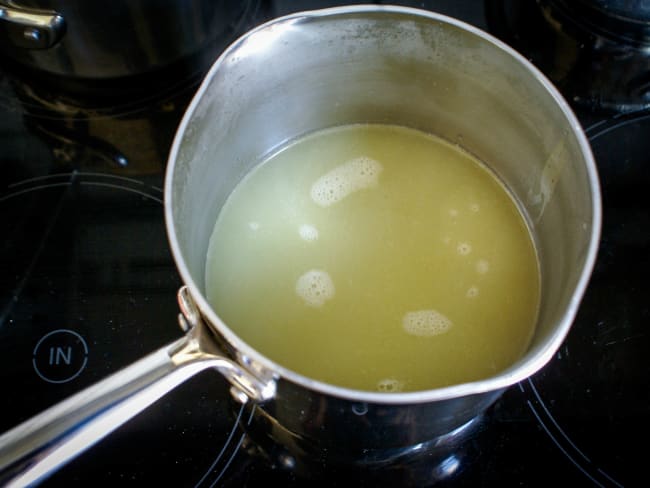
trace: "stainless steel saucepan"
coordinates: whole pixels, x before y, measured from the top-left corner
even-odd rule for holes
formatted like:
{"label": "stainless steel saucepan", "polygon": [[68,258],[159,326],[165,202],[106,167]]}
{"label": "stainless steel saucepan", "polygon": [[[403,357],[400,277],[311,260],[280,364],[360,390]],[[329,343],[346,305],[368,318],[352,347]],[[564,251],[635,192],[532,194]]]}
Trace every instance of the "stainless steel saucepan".
{"label": "stainless steel saucepan", "polygon": [[[236,41],[216,60],[182,120],[170,154],[165,183],[165,217],[171,250],[184,284],[179,293],[180,321],[186,336],[0,436],[0,465],[6,478],[20,484],[39,479],[78,454],[196,372],[213,367],[229,380],[234,401],[256,404],[254,422],[277,442],[336,452],[352,460],[370,450],[400,448],[433,439],[466,424],[490,406],[508,387],[540,370],[552,359],[570,330],[594,266],[601,226],[601,198],[596,167],[585,135],[567,103],[541,73],[515,51],[475,27],[432,12],[400,7],[367,5],[342,7],[294,14],[262,24]],[[326,127],[359,122],[394,123],[430,132],[459,144],[485,162],[514,194],[531,225],[538,251],[542,279],[540,314],[531,346],[520,360],[491,378],[427,391],[400,393],[378,393],[348,389],[319,382],[282,367],[242,341],[209,304],[204,296],[204,270],[209,237],[219,210],[238,181],[273,148],[300,135]]]}

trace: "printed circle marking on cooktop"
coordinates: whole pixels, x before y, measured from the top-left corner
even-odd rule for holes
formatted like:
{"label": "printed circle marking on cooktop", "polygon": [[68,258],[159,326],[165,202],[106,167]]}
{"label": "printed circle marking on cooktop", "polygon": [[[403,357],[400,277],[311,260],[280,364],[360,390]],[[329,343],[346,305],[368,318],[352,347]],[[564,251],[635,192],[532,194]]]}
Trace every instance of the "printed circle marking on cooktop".
{"label": "printed circle marking on cooktop", "polygon": [[57,329],[46,334],[39,340],[34,349],[33,356],[33,365],[36,372],[43,380],[49,383],[64,383],[77,377],[84,369],[88,360],[88,347],[84,338],[79,334],[71,330],[63,329]]}
{"label": "printed circle marking on cooktop", "polygon": [[597,162],[604,201],[603,229],[598,257],[591,280],[574,324],[564,344],[553,361],[537,375],[520,384],[520,388],[528,394],[528,404],[543,428],[557,446],[596,486],[615,487],[632,485],[645,477],[647,460],[644,450],[637,447],[633,439],[645,440],[650,433],[647,420],[650,398],[649,371],[639,369],[638,364],[647,364],[650,342],[647,326],[650,321],[650,306],[645,292],[650,271],[650,214],[648,207],[650,136],[650,112],[620,115],[586,129]]}
{"label": "printed circle marking on cooktop", "polygon": [[[13,370],[5,385],[13,393],[11,405],[4,406],[0,431],[4,431],[72,394],[174,339],[181,333],[176,324],[177,308],[175,296],[180,284],[175,265],[168,250],[163,215],[163,197],[161,187],[137,179],[108,174],[76,171],[30,178],[9,184],[0,195],[0,217],[5,222],[8,238],[0,255],[0,264],[7,272],[0,276],[0,289],[9,293],[0,303],[0,355]],[[223,443],[214,446],[214,455],[205,466],[198,468],[196,487],[215,486],[228,469],[240,448],[244,436],[238,426],[251,420],[242,418],[244,410],[242,406]]]}
{"label": "printed circle marking on cooktop", "polygon": [[176,324],[176,295],[180,281],[167,241],[162,202],[162,190],[154,184],[132,178],[100,173],[70,172],[26,179],[12,183],[0,191],[0,214],[5,238],[0,242],[0,345],[0,356],[13,370],[6,380],[6,387],[15,393],[14,400],[3,409],[0,431],[4,431],[51,405],[179,337],[181,333]]}

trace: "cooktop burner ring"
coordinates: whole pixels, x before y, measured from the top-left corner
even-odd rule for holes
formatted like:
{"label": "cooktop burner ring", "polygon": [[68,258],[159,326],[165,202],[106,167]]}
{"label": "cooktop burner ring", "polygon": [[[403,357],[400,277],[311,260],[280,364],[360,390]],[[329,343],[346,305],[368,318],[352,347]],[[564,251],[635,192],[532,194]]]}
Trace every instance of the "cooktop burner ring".
{"label": "cooktop burner ring", "polygon": [[[650,262],[643,258],[647,253],[642,234],[638,230],[650,226],[650,217],[637,207],[636,201],[645,199],[650,177],[647,167],[647,155],[650,151],[650,140],[642,135],[650,133],[650,111],[643,110],[632,113],[621,113],[587,126],[585,131],[596,154],[605,205],[603,218],[604,230],[594,274],[571,332],[553,362],[539,374],[519,384],[528,406],[545,432],[567,459],[598,487],[621,487],[630,484],[642,474],[630,472],[643,469],[641,460],[627,444],[625,432],[643,429],[637,420],[650,394],[650,385],[645,385],[632,366],[635,359],[641,361],[650,347],[650,341],[642,325],[650,314],[648,309],[632,310],[635,294],[641,300],[643,292],[639,284],[650,271]],[[580,419],[580,412],[588,408],[594,417],[619,419],[612,425],[585,424]],[[595,304],[604,303],[622,301],[624,308],[612,309],[611,313]],[[576,384],[569,379],[572,374],[584,379],[581,384]],[[602,310],[599,315],[592,310]],[[590,347],[578,347],[587,343]]]}

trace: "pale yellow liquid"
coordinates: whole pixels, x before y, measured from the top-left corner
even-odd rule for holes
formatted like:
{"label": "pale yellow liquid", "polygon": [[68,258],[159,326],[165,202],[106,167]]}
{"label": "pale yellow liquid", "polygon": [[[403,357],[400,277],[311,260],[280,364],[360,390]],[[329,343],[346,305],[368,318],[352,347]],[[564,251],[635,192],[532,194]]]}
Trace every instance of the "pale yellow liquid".
{"label": "pale yellow liquid", "polygon": [[485,378],[507,367],[523,354],[532,336],[539,303],[539,271],[535,249],[526,223],[509,193],[483,165],[462,150],[442,140],[411,129],[381,125],[351,125],[314,133],[285,147],[255,168],[233,191],[216,222],[208,252],[206,282],[208,300],[226,324],[255,349],[280,364],[303,375],[335,385],[365,390],[392,392],[422,390]]}

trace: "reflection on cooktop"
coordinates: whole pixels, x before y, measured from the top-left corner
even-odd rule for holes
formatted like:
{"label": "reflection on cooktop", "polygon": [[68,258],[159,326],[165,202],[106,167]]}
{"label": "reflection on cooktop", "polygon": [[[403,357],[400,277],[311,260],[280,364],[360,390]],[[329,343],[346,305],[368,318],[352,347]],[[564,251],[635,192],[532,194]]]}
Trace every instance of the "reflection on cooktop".
{"label": "reflection on cooktop", "polygon": [[[183,487],[295,486],[316,485],[493,487],[498,486],[546,487],[555,485],[612,487],[633,486],[644,477],[644,451],[631,445],[630,435],[643,439],[650,434],[646,418],[650,412],[650,389],[646,376],[650,335],[644,331],[650,315],[647,303],[650,237],[647,156],[649,150],[650,112],[625,113],[637,107],[619,90],[633,60],[611,57],[597,79],[601,96],[563,78],[556,79],[586,128],[600,172],[604,209],[601,246],[594,273],[573,328],[556,357],[540,373],[506,391],[503,397],[461,437],[461,445],[442,454],[425,446],[402,454],[384,471],[332,470],[320,459],[299,460],[273,445],[263,445],[246,432],[252,411],[233,405],[224,378],[208,370],[170,393],[49,478],[41,486],[86,486],[96,482],[128,487],[161,482]],[[115,104],[72,97],[9,75],[0,68],[0,218],[4,224],[0,258],[0,356],[5,393],[0,432],[179,336],[175,296],[180,282],[165,236],[162,187],[167,152],[178,121],[201,76],[183,78],[167,90]],[[524,12],[573,4],[568,2],[466,2],[429,0],[424,2],[397,1],[392,3],[436,10],[490,29],[551,73],[566,74],[573,40],[564,44],[541,37]],[[267,1],[265,16],[344,3],[315,1]],[[492,23],[496,3],[510,30],[518,18],[517,33]],[[554,48],[544,55],[526,49],[546,42]],[[590,46],[594,52],[612,45]]]}

